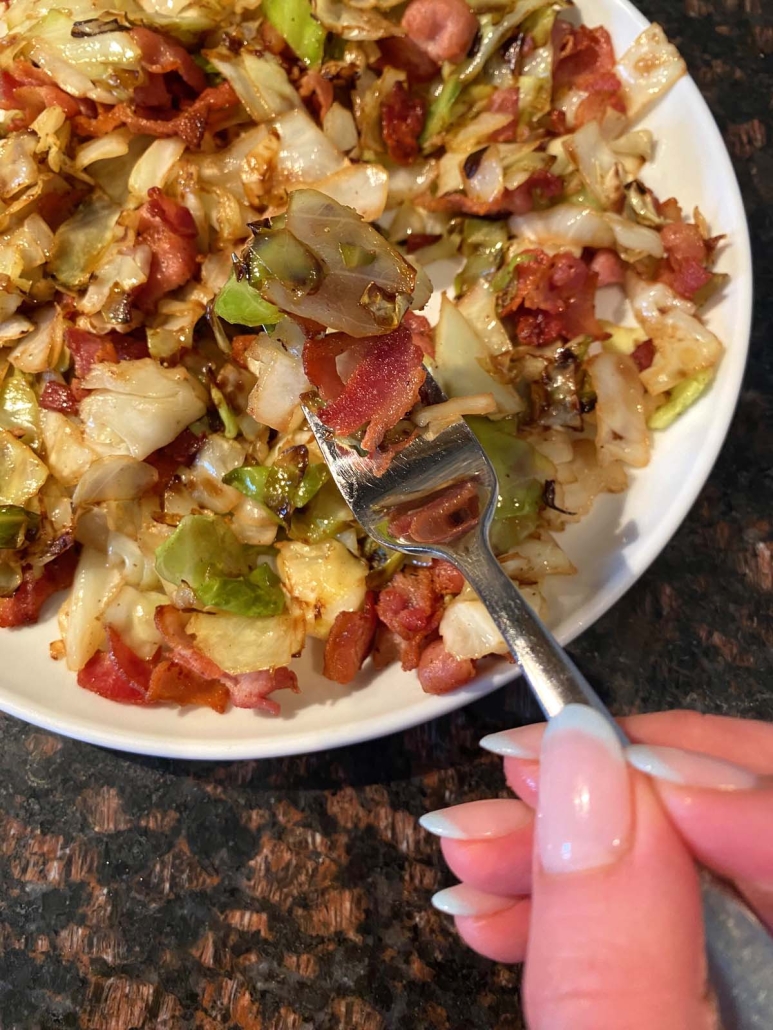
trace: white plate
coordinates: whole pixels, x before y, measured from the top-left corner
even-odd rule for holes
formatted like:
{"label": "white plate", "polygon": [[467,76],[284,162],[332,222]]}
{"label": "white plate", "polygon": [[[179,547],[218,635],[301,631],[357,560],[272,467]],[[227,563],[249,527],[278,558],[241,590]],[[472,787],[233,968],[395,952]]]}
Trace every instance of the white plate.
{"label": "white plate", "polygon": [[[729,244],[722,252],[718,269],[731,274],[730,286],[708,317],[708,323],[728,348],[712,391],[658,439],[650,465],[635,476],[627,494],[601,497],[589,517],[560,536],[560,541],[580,571],[574,578],[557,577],[551,591],[552,626],[565,645],[607,611],[654,560],[684,518],[708,476],[726,434],[738,396],[747,351],[751,313],[752,275],[748,233],[739,189],[722,138],[693,80],[684,78],[644,120],[657,140],[656,160],[645,167],[645,180],[661,198],[676,196],[688,212],[698,204],[715,232],[726,233]],[[12,715],[67,736],[117,749],[160,756],[223,760],[295,754],[336,747],[382,736],[442,715],[496,689],[513,677],[513,667],[505,664],[460,691],[441,697],[424,695],[415,676],[391,667],[377,676],[365,669],[356,687],[341,687],[320,677],[320,649],[308,648],[298,666],[301,695],[280,694],[282,714],[278,719],[236,708],[221,716],[207,709],[139,708],[109,702],[76,686],[74,675],[48,657],[48,643],[58,636],[53,603],[50,618],[33,628],[1,632],[0,708]],[[588,24],[608,27],[619,55],[648,23],[627,0],[579,0],[578,6]]]}

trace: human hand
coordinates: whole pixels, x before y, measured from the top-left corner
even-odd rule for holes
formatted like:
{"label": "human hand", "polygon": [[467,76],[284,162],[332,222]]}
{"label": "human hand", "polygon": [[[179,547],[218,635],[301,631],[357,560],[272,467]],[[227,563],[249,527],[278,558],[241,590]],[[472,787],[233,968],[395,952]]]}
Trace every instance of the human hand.
{"label": "human hand", "polygon": [[634,745],[624,751],[603,718],[585,706],[571,706],[549,724],[524,727],[484,738],[483,746],[505,757],[506,782],[523,799],[493,799],[460,805],[424,816],[421,825],[440,836],[445,860],[463,883],[435,895],[435,906],[453,915],[461,937],[480,954],[502,962],[526,961],[523,1004],[532,1030],[708,1030],[717,1024],[707,993],[700,897],[694,858],[734,882],[770,928],[773,922],[773,725],[680,711],[619,720]]}

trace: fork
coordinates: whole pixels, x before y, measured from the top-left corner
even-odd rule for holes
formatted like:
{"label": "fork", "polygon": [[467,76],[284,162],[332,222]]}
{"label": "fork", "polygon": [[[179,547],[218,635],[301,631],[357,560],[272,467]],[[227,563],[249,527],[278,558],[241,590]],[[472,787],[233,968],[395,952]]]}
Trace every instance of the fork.
{"label": "fork", "polygon": [[[629,743],[621,729],[572,660],[516,588],[492,552],[488,536],[498,497],[497,473],[467,423],[461,417],[433,435],[419,435],[393,457],[385,472],[355,447],[337,438],[319,417],[309,394],[302,398],[304,413],[336,484],[358,522],[373,539],[385,546],[411,555],[441,558],[455,566],[478,595],[500,632],[548,720],[570,704],[590,705],[610,723],[623,747]],[[769,988],[773,960],[773,939],[738,894],[705,870],[701,877],[709,970],[726,1030],[769,1030],[773,1025],[773,991]],[[441,543],[418,543],[403,536],[394,536],[389,527],[392,516],[451,486],[471,481],[477,486],[480,514],[473,526],[455,539]],[[446,400],[429,371],[423,391],[430,404]]]}

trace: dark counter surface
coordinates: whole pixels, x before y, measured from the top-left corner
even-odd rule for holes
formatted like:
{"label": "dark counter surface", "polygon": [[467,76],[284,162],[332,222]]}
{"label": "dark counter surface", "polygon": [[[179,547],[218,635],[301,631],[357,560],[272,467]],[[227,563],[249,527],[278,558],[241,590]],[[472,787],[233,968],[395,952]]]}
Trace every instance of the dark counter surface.
{"label": "dark counter surface", "polygon": [[[460,946],[449,920],[430,909],[429,894],[452,881],[433,840],[416,825],[425,810],[504,792],[500,762],[476,746],[482,734],[527,719],[534,713],[520,687],[510,687],[445,719],[371,744],[312,756],[261,762],[201,764],[131,757],[70,741],[0,716],[0,1028],[14,1028],[320,1030],[521,1030],[518,970],[483,961]],[[773,266],[766,249],[773,244],[773,115],[773,6],[766,0],[641,0],[644,13],[661,22],[683,53],[720,126],[735,164],[749,215],[756,260],[756,303],[751,358],[739,407],[719,463],[685,524],[644,578],[570,649],[586,675],[619,713],[677,707],[773,719]]]}

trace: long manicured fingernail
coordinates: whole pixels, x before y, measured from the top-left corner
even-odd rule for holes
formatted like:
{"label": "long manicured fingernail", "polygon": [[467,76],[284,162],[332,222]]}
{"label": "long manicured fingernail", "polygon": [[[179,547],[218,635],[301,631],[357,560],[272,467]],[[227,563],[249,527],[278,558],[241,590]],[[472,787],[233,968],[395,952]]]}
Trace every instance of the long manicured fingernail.
{"label": "long manicured fingernail", "polygon": [[459,884],[435,893],[431,900],[434,907],[447,914],[454,916],[463,916],[472,917],[490,915],[510,907],[515,904],[515,899],[492,894],[476,889],[466,884]]}
{"label": "long manicured fingernail", "polygon": [[685,786],[707,788],[726,791],[755,788],[759,782],[757,776],[749,770],[730,762],[700,753],[666,746],[631,745],[626,750],[628,761],[637,769],[657,779]]}
{"label": "long manicured fingernail", "polygon": [[545,732],[541,755],[537,835],[540,859],[545,870],[550,873],[577,872],[604,866],[615,862],[627,847],[632,825],[632,805],[630,779],[622,747],[614,730],[601,715],[588,706],[571,704],[551,720]]}
{"label": "long manicured fingernail", "polygon": [[424,829],[440,837],[462,840],[494,838],[504,836],[520,828],[530,821],[530,812],[522,802],[510,799],[489,799],[466,803],[424,814],[418,821]]}
{"label": "long manicured fingernail", "polygon": [[480,741],[480,746],[484,749],[504,757],[512,757],[526,759],[538,759],[541,741],[545,728],[544,724],[534,724],[486,735]]}

